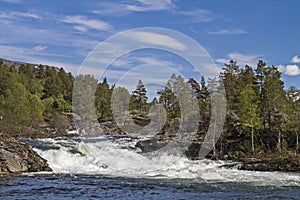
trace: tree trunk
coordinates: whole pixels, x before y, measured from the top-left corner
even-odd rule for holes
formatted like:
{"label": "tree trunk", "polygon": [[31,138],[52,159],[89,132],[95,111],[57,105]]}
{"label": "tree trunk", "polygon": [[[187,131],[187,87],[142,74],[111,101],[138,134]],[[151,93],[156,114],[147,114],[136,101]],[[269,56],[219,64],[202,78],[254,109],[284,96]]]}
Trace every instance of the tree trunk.
{"label": "tree trunk", "polygon": [[216,130],[216,127],[215,129],[216,124],[215,123],[217,122],[214,122],[213,127],[214,127],[213,131],[214,129],[213,134],[214,132],[213,137],[213,142],[212,140],[213,146],[213,156],[216,156],[216,151],[215,142],[215,138],[216,132],[215,134]]}
{"label": "tree trunk", "polygon": [[281,155],[281,131],[279,131],[278,136],[278,145],[277,143],[279,152]]}
{"label": "tree trunk", "polygon": [[254,142],[254,128],[252,125],[251,130],[251,137],[252,151],[253,156],[255,151]]}
{"label": "tree trunk", "polygon": [[295,155],[297,155],[299,147],[299,135],[297,131],[295,132],[296,134],[296,146]]}

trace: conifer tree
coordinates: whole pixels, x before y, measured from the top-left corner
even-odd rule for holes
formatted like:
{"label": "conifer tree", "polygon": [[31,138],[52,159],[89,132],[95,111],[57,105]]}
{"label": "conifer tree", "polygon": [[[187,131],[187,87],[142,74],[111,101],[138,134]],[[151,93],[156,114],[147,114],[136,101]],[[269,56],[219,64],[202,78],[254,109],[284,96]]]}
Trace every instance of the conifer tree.
{"label": "conifer tree", "polygon": [[146,106],[148,97],[146,95],[146,89],[142,81],[143,80],[139,80],[137,85],[136,90],[133,91],[133,93],[134,101],[137,106],[137,108],[139,112],[139,114],[141,114],[146,111]]}
{"label": "conifer tree", "polygon": [[255,131],[261,128],[261,122],[259,116],[260,111],[258,106],[257,103],[257,99],[256,94],[254,90],[254,85],[250,84],[248,84],[242,91],[240,95],[239,102],[239,120],[242,125],[246,127],[250,127],[251,131],[251,147],[252,153],[254,156],[255,152]]}

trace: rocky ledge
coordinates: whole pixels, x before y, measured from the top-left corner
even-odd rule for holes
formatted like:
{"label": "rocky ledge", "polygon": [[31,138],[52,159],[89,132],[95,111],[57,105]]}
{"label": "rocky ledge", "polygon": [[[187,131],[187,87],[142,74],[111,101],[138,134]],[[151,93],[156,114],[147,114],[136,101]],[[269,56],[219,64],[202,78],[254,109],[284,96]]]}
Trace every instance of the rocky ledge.
{"label": "rocky ledge", "polygon": [[[266,155],[258,157],[254,157],[250,155],[249,156],[239,157],[226,155],[221,157],[216,157],[208,154],[207,158],[214,160],[218,159],[223,160],[228,160],[235,161],[235,164],[225,165],[223,166],[228,168],[235,167],[241,170],[258,171],[275,171],[296,172],[300,172],[300,157],[295,155],[288,155],[284,156],[276,155]],[[154,138],[148,140],[140,141],[135,145],[139,148],[145,153],[155,151],[167,145],[168,140],[163,140]],[[198,154],[202,143],[192,143],[186,152],[187,157],[191,159],[203,159],[198,157]]]}
{"label": "rocky ledge", "polygon": [[11,175],[29,172],[52,171],[52,169],[48,166],[47,161],[39,156],[31,147],[12,138],[5,136],[0,136],[0,176],[7,175]]}
{"label": "rocky ledge", "polygon": [[293,156],[281,156],[283,157],[269,158],[265,158],[261,159],[257,158],[242,158],[238,160],[242,162],[242,163],[239,167],[239,169],[243,170],[256,171],[275,171],[296,172],[300,172],[300,161],[299,157]]}

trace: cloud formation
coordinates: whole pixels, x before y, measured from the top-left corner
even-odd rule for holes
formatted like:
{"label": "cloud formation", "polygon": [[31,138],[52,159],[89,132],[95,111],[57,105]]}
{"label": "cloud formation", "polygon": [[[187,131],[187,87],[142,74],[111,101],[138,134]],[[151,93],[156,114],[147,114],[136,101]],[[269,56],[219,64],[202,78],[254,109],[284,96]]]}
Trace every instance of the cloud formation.
{"label": "cloud formation", "polygon": [[210,11],[202,9],[194,9],[196,10],[184,11],[178,11],[178,14],[188,17],[191,22],[209,22],[214,20],[214,16]]}
{"label": "cloud formation", "polygon": [[184,50],[187,48],[184,44],[169,36],[161,34],[151,32],[139,31],[132,31],[125,37],[131,38],[131,39],[139,42],[143,42],[143,43],[155,45],[168,47],[177,50]]}
{"label": "cloud formation", "polygon": [[48,48],[48,46],[38,45],[33,48],[35,50],[33,51],[40,52],[41,52]]}
{"label": "cloud formation", "polygon": [[153,11],[166,10],[170,10],[174,8],[175,6],[172,2],[172,0],[136,0],[135,3],[131,4],[127,4],[126,7],[127,10],[138,12]]}
{"label": "cloud formation", "polygon": [[300,59],[297,54],[296,56],[294,56],[291,60],[291,62],[294,64],[282,65],[277,66],[279,71],[283,73],[284,74],[291,76],[295,76],[300,75],[300,69],[298,65],[296,64],[299,63],[300,63]]}
{"label": "cloud formation", "polygon": [[248,65],[253,67],[256,66],[257,62],[261,59],[261,56],[259,55],[249,55],[238,53],[229,53],[227,58],[219,58],[215,60],[217,61],[215,62],[224,64],[225,63],[229,63],[231,59],[232,60],[236,60],[238,65],[241,66],[243,66]]}
{"label": "cloud formation", "polygon": [[297,55],[292,58],[292,63],[300,63],[300,57]]}
{"label": "cloud formation", "polygon": [[107,23],[99,20],[93,19],[89,19],[85,16],[80,15],[77,15],[73,16],[66,16],[62,19],[62,23],[63,22],[71,24],[74,24],[73,28],[76,30],[83,32],[87,31],[89,29],[93,29],[101,31],[105,31],[111,29],[111,25],[110,25]]}
{"label": "cloud formation", "polygon": [[287,75],[293,76],[300,75],[300,71],[299,67],[295,64],[293,65],[289,65],[283,66],[285,65],[279,65],[278,68],[279,71]]}
{"label": "cloud formation", "polygon": [[248,32],[242,29],[238,28],[236,29],[225,29],[217,31],[208,31],[209,34],[216,35],[234,35],[247,34]]}
{"label": "cloud formation", "polygon": [[27,12],[20,12],[10,11],[6,12],[0,11],[0,18],[5,19],[11,19],[24,18],[41,19],[41,17],[33,13]]}

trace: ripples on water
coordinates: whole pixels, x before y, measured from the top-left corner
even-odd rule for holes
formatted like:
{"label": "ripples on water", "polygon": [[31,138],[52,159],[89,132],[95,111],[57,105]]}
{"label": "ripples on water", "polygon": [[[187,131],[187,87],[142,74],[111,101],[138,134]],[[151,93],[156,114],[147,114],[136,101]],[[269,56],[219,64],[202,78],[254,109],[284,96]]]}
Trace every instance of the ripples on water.
{"label": "ripples on water", "polygon": [[54,172],[49,174],[29,174],[14,178],[0,180],[0,199],[119,199],[300,199],[300,175],[296,173],[268,172],[257,172],[243,171],[221,167],[228,162],[203,160],[197,161],[191,161],[184,157],[172,154],[172,152],[160,152],[160,154],[150,155],[141,154],[139,149],[134,147],[139,138],[107,137],[90,139],[60,139],[30,140],[25,141],[34,147],[40,155],[47,160]]}
{"label": "ripples on water", "polygon": [[2,180],[0,183],[1,199],[90,199],[299,199],[300,191],[300,187],[268,186],[257,186],[245,183],[227,182],[200,182],[196,180],[178,179],[141,179],[118,177],[109,177],[85,175],[55,174],[42,174],[40,175],[33,175],[23,176],[7,180]]}

